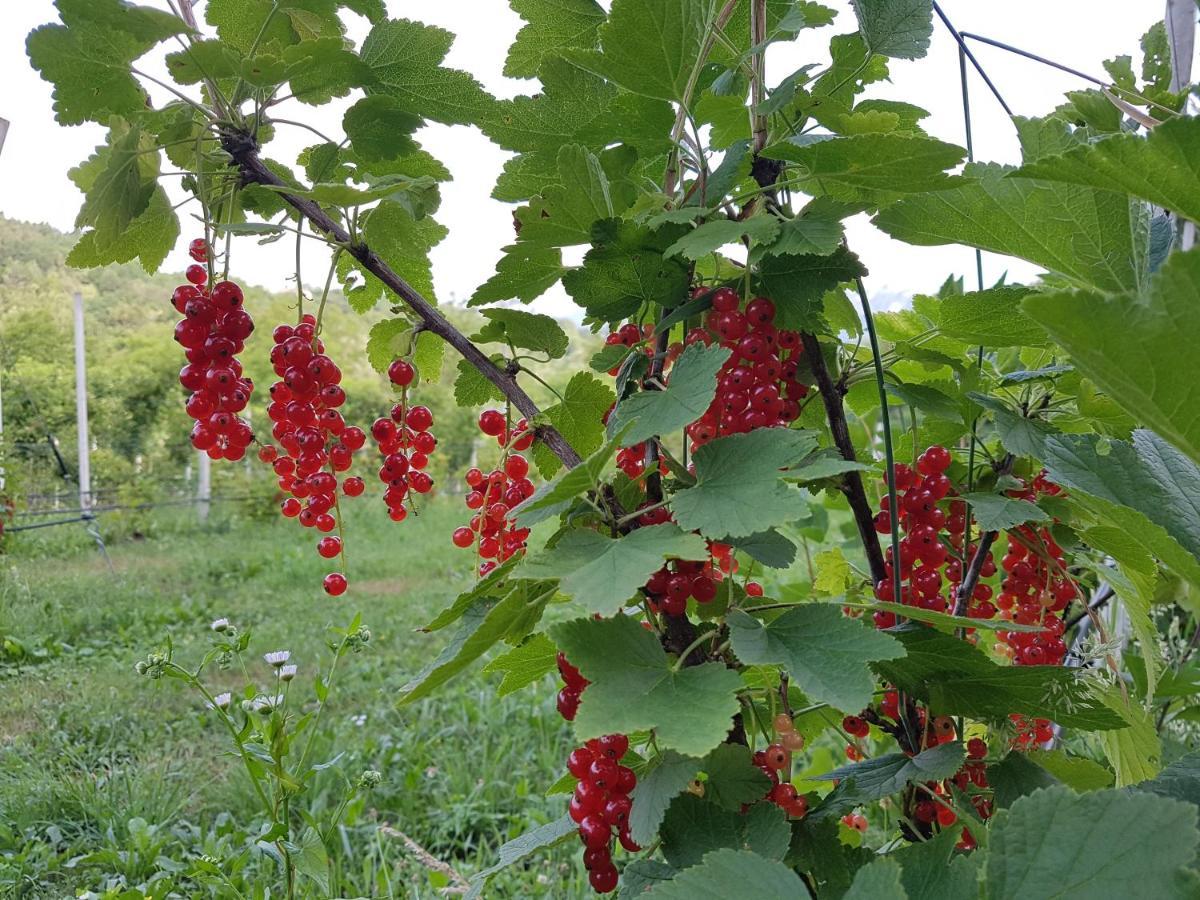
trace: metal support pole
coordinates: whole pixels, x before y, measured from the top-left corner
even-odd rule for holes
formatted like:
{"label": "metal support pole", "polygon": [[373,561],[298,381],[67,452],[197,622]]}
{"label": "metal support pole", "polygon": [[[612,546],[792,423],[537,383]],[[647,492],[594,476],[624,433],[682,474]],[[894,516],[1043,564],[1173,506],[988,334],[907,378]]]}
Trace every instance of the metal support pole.
{"label": "metal support pole", "polygon": [[210,510],[211,494],[211,459],[204,451],[198,451],[197,505],[197,513],[199,522],[203,524],[207,519]]}
{"label": "metal support pole", "polygon": [[88,429],[87,384],[85,349],[83,297],[80,292],[74,292],[74,333],[78,466],[79,506],[86,511],[91,505],[90,453],[90,446]]}

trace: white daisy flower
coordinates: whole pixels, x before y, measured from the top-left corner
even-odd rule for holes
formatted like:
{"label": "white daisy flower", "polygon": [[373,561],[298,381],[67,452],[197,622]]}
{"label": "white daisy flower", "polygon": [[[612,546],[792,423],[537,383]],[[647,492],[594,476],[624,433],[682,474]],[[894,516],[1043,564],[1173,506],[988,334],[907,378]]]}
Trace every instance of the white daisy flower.
{"label": "white daisy flower", "polygon": [[230,623],[228,618],[221,617],[213,620],[210,626],[211,630],[218,633],[222,633],[229,629]]}
{"label": "white daisy flower", "polygon": [[297,670],[297,666],[293,664],[280,666],[277,673],[280,680],[285,682],[289,682],[296,676]]}
{"label": "white daisy flower", "polygon": [[212,703],[207,703],[205,708],[214,709],[227,710],[231,704],[232,697],[230,693],[226,692],[215,695]]}
{"label": "white daisy flower", "polygon": [[290,651],[284,650],[279,650],[266,653],[263,658],[270,665],[277,668],[281,667],[289,661],[290,657]]}

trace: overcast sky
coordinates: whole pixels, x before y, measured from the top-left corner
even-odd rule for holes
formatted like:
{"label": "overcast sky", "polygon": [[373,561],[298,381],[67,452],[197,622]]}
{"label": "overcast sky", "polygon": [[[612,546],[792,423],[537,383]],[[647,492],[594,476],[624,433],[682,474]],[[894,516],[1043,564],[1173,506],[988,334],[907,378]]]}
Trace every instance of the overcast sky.
{"label": "overcast sky", "polygon": [[[0,11],[0,116],[12,122],[0,159],[0,214],[70,230],[81,198],[65,174],[103,140],[99,126],[59,127],[53,119],[50,87],[28,66],[23,44],[28,30],[56,18],[51,0],[5,0]],[[943,0],[942,6],[959,29],[987,34],[1103,77],[1102,60],[1125,52],[1138,56],[1138,39],[1163,13],[1163,0],[1007,0],[999,4],[974,0]],[[512,240],[511,207],[489,199],[490,190],[507,156],[472,128],[433,125],[418,135],[426,148],[447,164],[455,180],[444,187],[438,219],[450,228],[450,236],[432,252],[438,298],[465,301],[477,285],[491,276],[501,248]],[[417,18],[458,34],[446,64],[471,72],[491,92],[502,97],[537,91],[536,83],[501,76],[506,49],[522,23],[503,0],[388,1],[390,15]],[[961,248],[915,248],[889,240],[861,218],[851,223],[849,241],[871,270],[867,288],[889,305],[902,296],[935,290],[948,274],[973,273],[972,252]],[[938,26],[928,58],[915,62],[891,61],[892,82],[873,86],[870,95],[907,100],[932,112],[924,127],[939,139],[964,143],[956,48],[952,39]],[[1039,115],[1059,104],[1065,91],[1083,87],[1079,79],[979,44],[975,52],[1017,114]],[[1012,163],[1018,156],[1012,126],[978,79],[971,79],[976,150],[979,158]],[[291,241],[259,248],[251,238],[241,238],[235,247],[234,268],[241,280],[283,290],[294,268]],[[855,30],[846,0],[824,0],[842,11],[834,26],[805,34],[799,42],[772,47],[768,60],[768,80],[778,80],[808,60],[823,60],[830,35]],[[344,103],[317,110],[296,105],[288,111],[327,133],[339,131]],[[315,141],[308,131],[280,126],[281,134],[269,150],[272,158],[292,160],[299,149]],[[329,259],[315,242],[308,242],[303,280],[309,285],[322,279]],[[990,282],[1007,270],[1013,280],[1030,276],[1031,267],[988,258],[985,276]],[[535,308],[561,316],[572,316],[569,299],[557,289],[537,302]],[[194,231],[185,219],[180,245],[164,267],[180,271],[186,263],[183,249]],[[353,16],[352,36],[359,42],[366,31],[366,21]],[[165,9],[166,0],[142,0]]]}

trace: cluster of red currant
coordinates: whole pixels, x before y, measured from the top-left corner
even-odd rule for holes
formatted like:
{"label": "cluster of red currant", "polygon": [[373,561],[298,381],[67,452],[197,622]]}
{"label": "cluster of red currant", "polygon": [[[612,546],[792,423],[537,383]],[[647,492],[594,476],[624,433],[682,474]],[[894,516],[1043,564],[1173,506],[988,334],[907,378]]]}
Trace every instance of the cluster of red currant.
{"label": "cluster of red currant", "polygon": [[1045,744],[1054,738],[1053,725],[1050,720],[1041,718],[1031,718],[1016,714],[1011,714],[1009,718],[1015,730],[1015,735],[1011,743],[1014,748],[1020,750],[1027,750],[1037,745]]}
{"label": "cluster of red currant", "polygon": [[174,339],[184,348],[187,362],[179,374],[180,383],[191,393],[186,402],[186,413],[195,421],[190,438],[192,445],[213,459],[241,460],[254,437],[252,429],[238,414],[248,405],[253,389],[251,379],[243,377],[243,368],[237,357],[254,328],[253,319],[243,308],[243,291],[232,281],[220,281],[207,290],[208,270],[204,264],[209,258],[210,248],[202,238],[191,241],[189,252],[195,262],[186,269],[188,283],[175,288],[171,299],[173,307],[184,316],[175,326]]}
{"label": "cluster of red currant", "polygon": [[[568,808],[569,816],[578,825],[578,832],[585,848],[583,862],[589,873],[589,882],[596,893],[608,893],[616,888],[620,876],[612,861],[614,831],[622,847],[630,853],[641,849],[633,840],[628,829],[632,802],[629,796],[637,783],[634,771],[619,763],[629,748],[628,736],[621,734],[611,734],[590,740],[570,753],[567,762],[568,770],[578,781]],[[588,682],[560,651],[558,655],[558,668],[566,686],[559,696],[559,710],[568,721],[573,720],[578,707],[579,697]]]}
{"label": "cluster of red currant", "polygon": [[806,741],[796,729],[792,718],[785,713],[780,713],[773,721],[778,740],[762,750],[755,751],[752,757],[752,763],[767,776],[772,784],[764,798],[781,808],[791,818],[801,818],[807,814],[808,808],[807,798],[798,792],[794,784],[782,777],[790,767],[792,752],[802,749]]}
{"label": "cluster of red currant", "polygon": [[[798,381],[799,361],[803,351],[799,332],[774,327],[775,307],[771,300],[761,296],[750,300],[742,311],[739,293],[724,286],[713,292],[711,309],[703,327],[692,328],[685,337],[684,344],[702,343],[709,346],[715,341],[733,352],[720,371],[716,396],[705,413],[686,430],[694,445],[699,446],[717,437],[745,432],[764,427],[786,426],[797,419],[801,412],[800,402],[808,393],[808,386]],[[698,287],[693,294],[699,296],[707,291]]]}
{"label": "cluster of red currant", "polygon": [[[347,398],[340,385],[341,371],[325,353],[323,344],[316,336],[316,318],[306,313],[298,326],[283,324],[274,329],[270,361],[279,380],[270,387],[271,402],[266,412],[273,423],[272,434],[285,453],[281,453],[274,445],[264,445],[258,457],[273,466],[281,491],[290,495],[280,504],[283,515],[326,534],[338,527],[337,474],[350,469],[353,453],[364,445],[366,437],[361,428],[347,425],[338,410]],[[318,554],[324,558],[345,557],[341,537],[329,536],[318,541]],[[348,587],[344,574],[335,571],[326,576],[322,585],[328,594],[339,597]],[[347,477],[341,485],[347,496],[361,495],[364,486],[360,478]]]}
{"label": "cluster of red currant", "polygon": [[[949,514],[938,505],[955,493],[952,482],[945,473],[951,462],[950,451],[934,444],[918,457],[916,471],[904,464],[896,464],[895,471],[899,522],[905,535],[899,542],[900,555],[901,597],[896,599],[893,583],[895,561],[890,545],[886,552],[887,577],[874,587],[877,599],[940,612],[952,611],[964,568],[962,558],[970,559],[974,548],[968,545],[964,554],[964,539],[967,528],[965,504],[960,500],[948,500]],[[990,602],[993,593],[990,585],[978,583],[968,601],[967,614],[976,618],[990,618],[995,609]],[[875,521],[876,532],[890,534],[889,499],[885,494]],[[891,628],[898,619],[892,612],[876,611],[874,617],[877,628]],[[985,578],[996,572],[990,551],[983,561],[982,573]]]}
{"label": "cluster of red currant", "polygon": [[[1062,613],[1077,596],[1077,588],[1067,572],[1063,550],[1055,541],[1048,528],[1037,528],[1022,524],[1007,534],[1007,552],[1000,562],[1005,575],[996,603],[1001,617],[1025,625],[1041,625],[1043,630],[1034,632],[1001,631],[996,634],[1002,643],[997,648],[1010,655],[1015,665],[1060,665],[1068,649],[1062,637],[1065,627]],[[1039,494],[1058,495],[1062,489],[1047,480],[1041,472],[1029,485],[1009,492],[1010,496],[1033,502]]]}
{"label": "cluster of red currant", "polygon": [[[959,819],[951,802],[955,791],[968,795],[975,811],[983,821],[989,819],[994,812],[985,765],[982,761],[987,755],[988,750],[986,742],[979,738],[972,738],[967,744],[968,761],[954,776],[941,782],[929,782],[924,785],[924,796],[913,806],[913,820],[921,825],[931,826],[935,823],[942,828],[950,827]],[[959,850],[968,851],[976,848],[976,842],[968,827],[964,828],[956,846]]]}
{"label": "cluster of red currant", "polygon": [[391,519],[397,522],[403,521],[409,512],[405,502],[411,503],[412,494],[427,494],[433,489],[433,479],[424,471],[437,444],[437,440],[430,430],[434,422],[432,412],[425,406],[408,406],[408,388],[416,378],[417,372],[411,363],[403,359],[396,359],[389,368],[388,375],[392,383],[401,389],[401,400],[391,408],[390,418],[380,417],[371,425],[371,434],[384,458],[377,477],[387,486],[383,497]]}
{"label": "cluster of red currant", "polygon": [[846,815],[841,818],[842,824],[852,829],[857,831],[861,834],[866,833],[869,827],[868,821],[864,815],[855,812]]}
{"label": "cluster of red currant", "polygon": [[469,490],[465,499],[466,506],[474,513],[466,526],[457,527],[452,534],[453,545],[464,549],[474,547],[480,560],[479,575],[486,575],[500,563],[525,550],[529,528],[517,527],[510,515],[513,508],[533,495],[536,489],[528,476],[530,463],[521,453],[533,445],[534,435],[523,418],[511,430],[505,415],[497,410],[489,409],[480,414],[478,425],[483,434],[496,438],[502,452],[500,464],[488,474],[473,466],[464,476]]}

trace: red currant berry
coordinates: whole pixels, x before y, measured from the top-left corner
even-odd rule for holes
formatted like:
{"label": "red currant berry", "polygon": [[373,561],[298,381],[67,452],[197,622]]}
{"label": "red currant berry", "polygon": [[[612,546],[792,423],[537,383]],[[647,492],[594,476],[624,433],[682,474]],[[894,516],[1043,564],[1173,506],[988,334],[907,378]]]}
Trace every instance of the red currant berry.
{"label": "red currant berry", "polygon": [[322,557],[328,559],[336,557],[341,552],[342,546],[342,542],[340,538],[335,536],[330,536],[321,539],[317,545],[318,554]]}
{"label": "red currant berry", "polygon": [[412,364],[403,359],[397,359],[390,364],[388,371],[388,376],[392,383],[398,386],[405,387],[412,383],[416,375],[416,371]]}
{"label": "red currant berry", "polygon": [[347,586],[347,581],[344,575],[335,572],[326,575],[323,581],[323,586],[326,593],[332,596],[339,596],[345,593]]}
{"label": "red currant berry", "polygon": [[489,409],[484,411],[479,417],[478,424],[481,431],[488,436],[498,436],[505,430],[506,422],[504,415],[497,410],[493,410]]}

